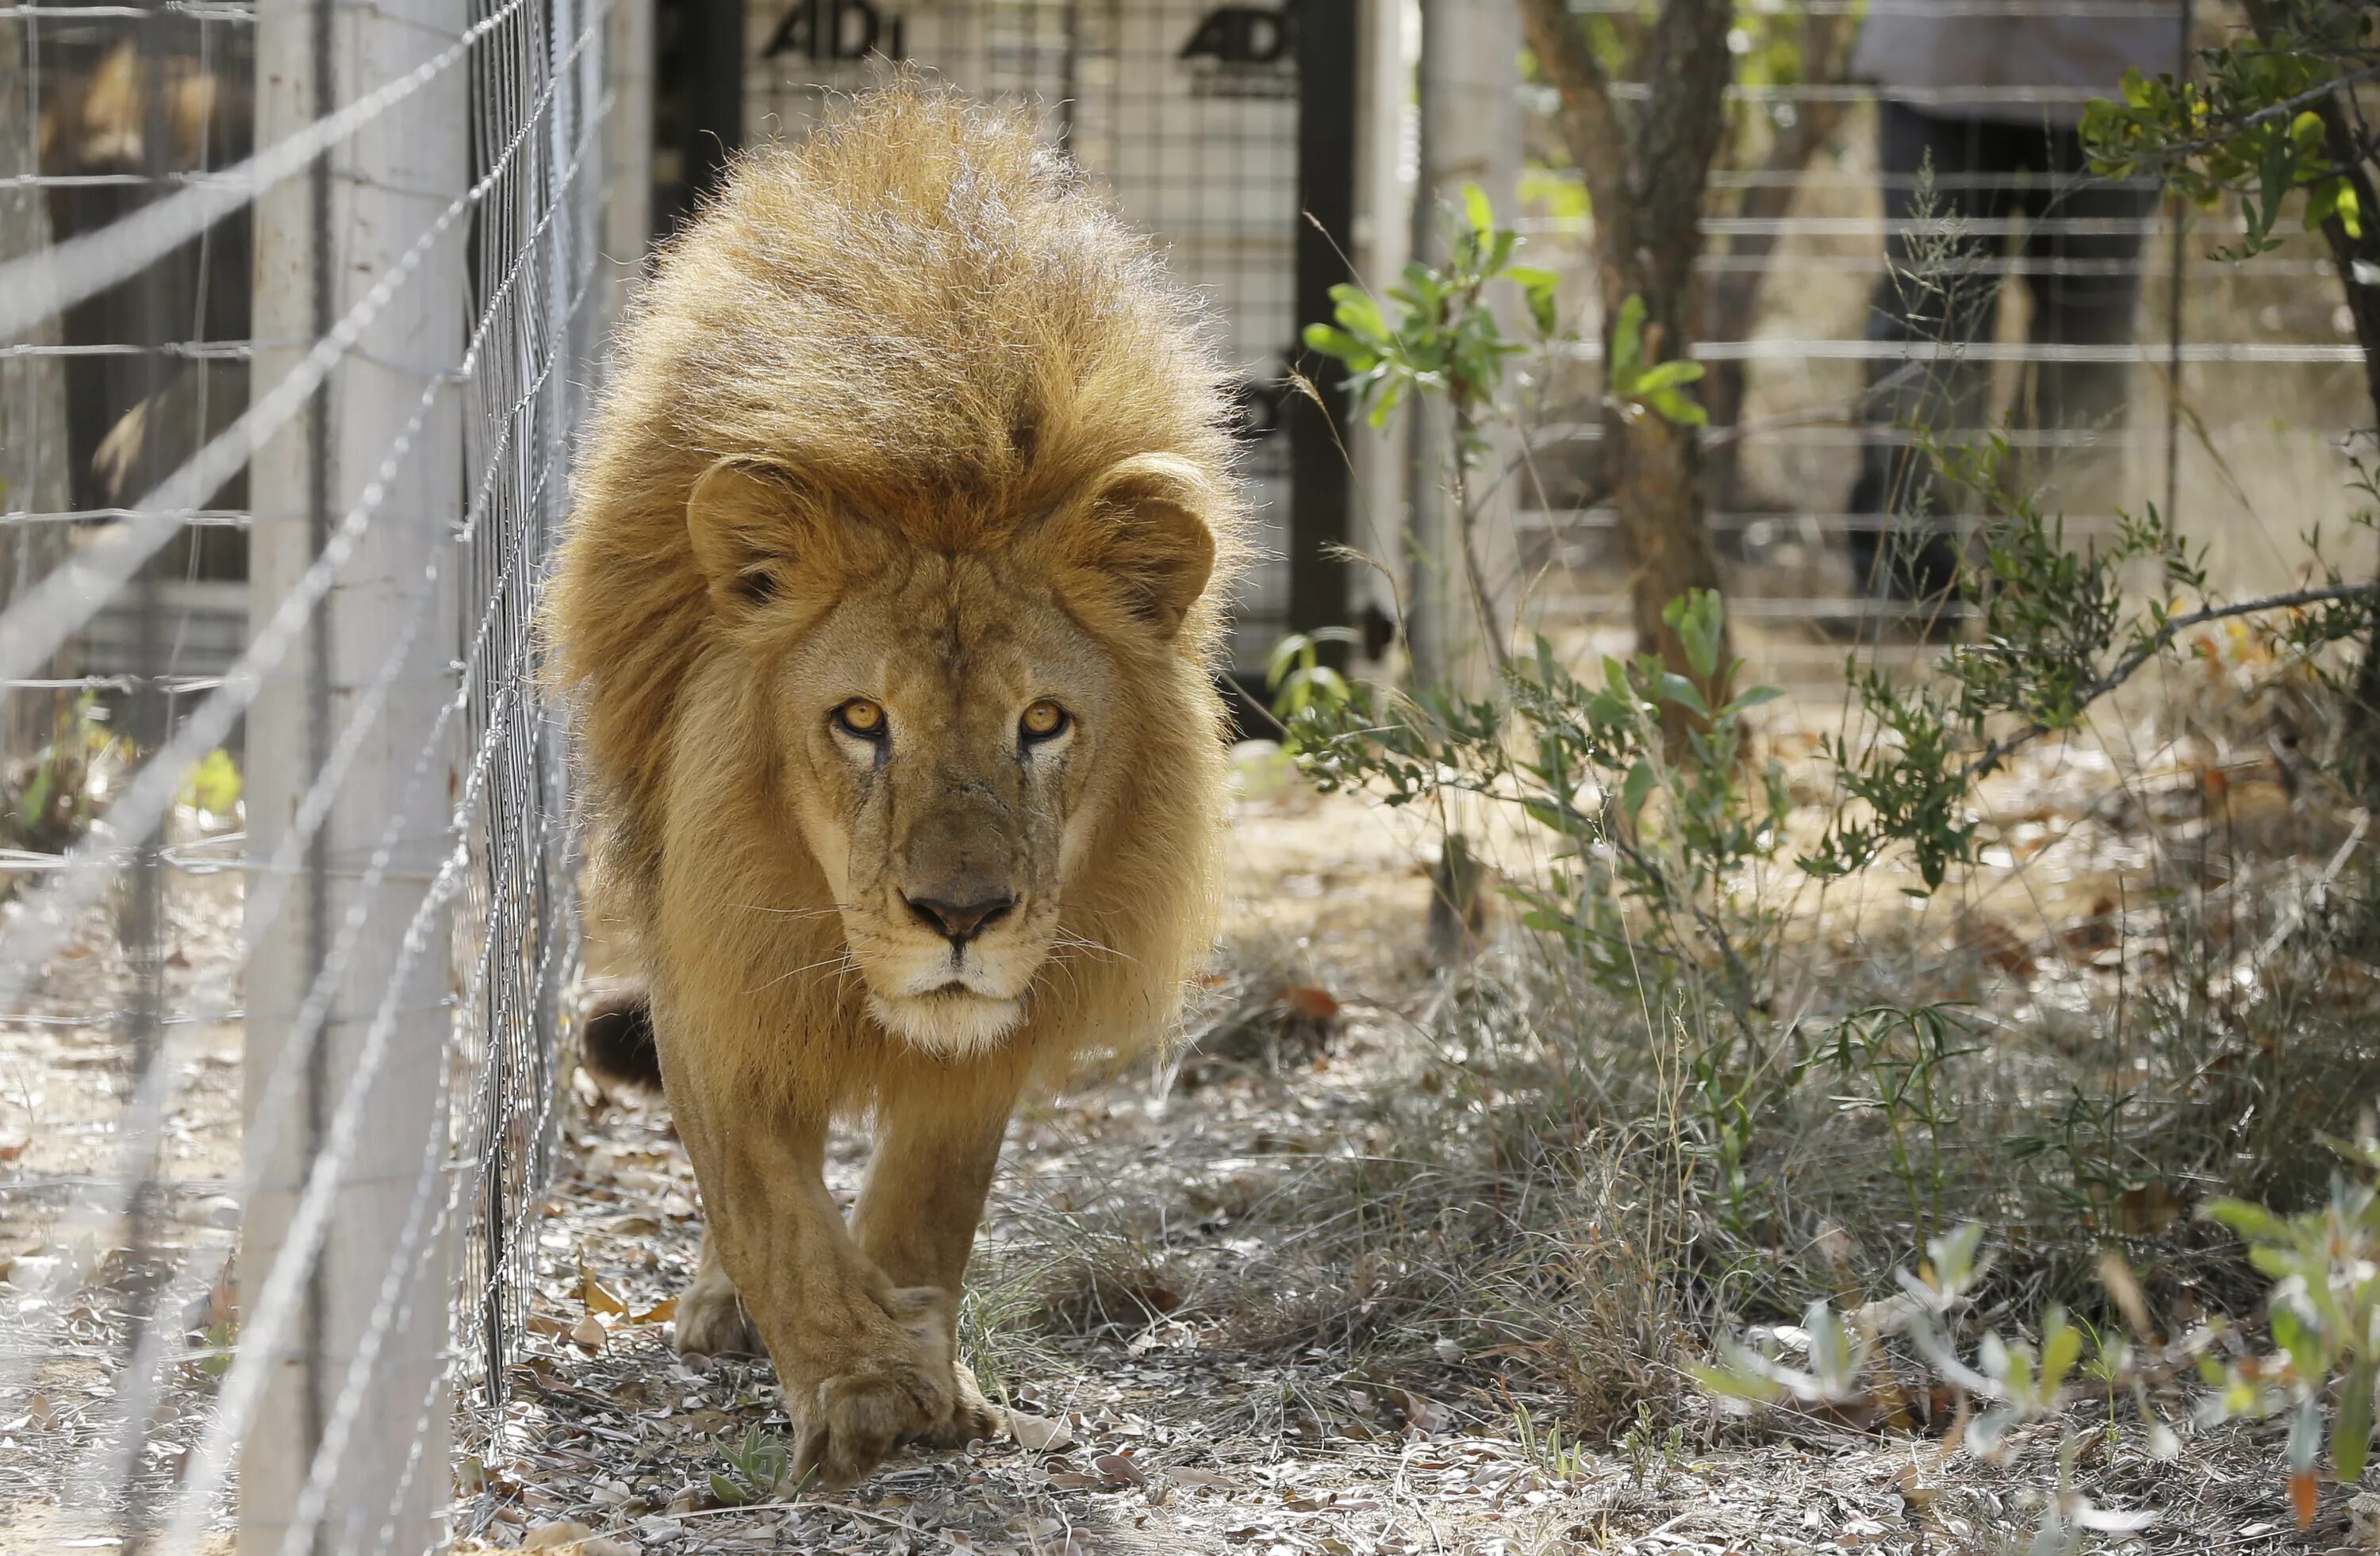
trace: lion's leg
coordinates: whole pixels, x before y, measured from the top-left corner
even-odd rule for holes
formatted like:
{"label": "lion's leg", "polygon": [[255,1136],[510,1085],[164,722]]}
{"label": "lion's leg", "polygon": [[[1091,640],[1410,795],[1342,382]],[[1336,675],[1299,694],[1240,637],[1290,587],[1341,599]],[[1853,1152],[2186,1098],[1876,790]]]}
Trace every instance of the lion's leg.
{"label": "lion's leg", "polygon": [[679,1352],[703,1354],[759,1354],[763,1346],[732,1280],[721,1263],[715,1240],[706,1232],[695,1274],[677,1297],[672,1340]]}
{"label": "lion's leg", "polygon": [[938,1287],[949,1296],[939,1317],[953,1362],[953,1407],[919,1439],[932,1446],[953,1446],[998,1435],[1004,1426],[999,1410],[985,1400],[971,1371],[957,1360],[955,1323],[964,1278],[1017,1088],[1005,1076],[937,1067],[932,1074],[902,1077],[879,1105],[877,1146],[854,1219],[854,1232],[865,1254],[899,1287]]}
{"label": "lion's leg", "polygon": [[898,1290],[856,1246],[822,1178],[825,1123],[788,1115],[788,1110],[755,1105],[752,1088],[704,1075],[682,1046],[663,1049],[673,1108],[705,1197],[709,1245],[774,1363],[795,1435],[795,1473],[837,1487],[863,1477],[902,1440],[921,1434],[951,1415],[953,1397],[947,1300],[938,1289]]}

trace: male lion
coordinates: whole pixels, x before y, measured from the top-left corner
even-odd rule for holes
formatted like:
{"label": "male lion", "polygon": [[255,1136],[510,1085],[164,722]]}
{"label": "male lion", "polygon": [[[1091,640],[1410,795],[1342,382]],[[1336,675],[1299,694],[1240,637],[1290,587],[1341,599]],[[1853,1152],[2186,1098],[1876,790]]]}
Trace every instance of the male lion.
{"label": "male lion", "polygon": [[[1021,1092],[1062,1079],[1084,1055],[1145,1042],[1166,1027],[1212,929],[1224,768],[1221,707],[1209,676],[1223,584],[1241,529],[1220,376],[1193,302],[1028,122],[903,79],[848,103],[802,147],[747,156],[717,202],[668,251],[618,342],[615,371],[589,437],[552,599],[555,676],[574,702],[598,828],[596,904],[632,932],[649,999],[590,1021],[591,1062],[656,1066],[704,1193],[709,1236],[676,1315],[682,1350],[747,1349],[746,1315],[774,1361],[796,1432],[796,1470],[847,1484],[905,1439],[954,1444],[1000,1425],[954,1354],[955,1303],[1006,1123]],[[820,1175],[830,1120],[872,1118],[874,1162],[849,1229]]]}

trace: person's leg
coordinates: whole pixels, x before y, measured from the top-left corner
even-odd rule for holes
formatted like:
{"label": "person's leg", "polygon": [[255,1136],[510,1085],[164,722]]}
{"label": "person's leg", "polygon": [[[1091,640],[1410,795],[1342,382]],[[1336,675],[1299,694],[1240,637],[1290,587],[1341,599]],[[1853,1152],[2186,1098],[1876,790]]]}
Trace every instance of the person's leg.
{"label": "person's leg", "polygon": [[2106,354],[2096,359],[2040,360],[2033,366],[2029,420],[2051,440],[2050,456],[2034,461],[2025,478],[2044,487],[2050,504],[2072,512],[2099,512],[2118,501],[2122,461],[2121,432],[2133,371],[2127,348],[2134,339],[2143,234],[2156,206],[2157,193],[2145,183],[2102,179],[2089,173],[2075,134],[2058,130],[2043,139],[2044,168],[2053,187],[2025,246],[2034,307],[2030,335],[2035,345]]}
{"label": "person's leg", "polygon": [[[2003,240],[1994,235],[1934,226],[1927,218],[1949,220],[1949,228],[1996,216],[2002,205],[1987,138],[1976,121],[1939,116],[1888,101],[1878,105],[1879,163],[1884,183],[1887,269],[1874,295],[1865,338],[1888,346],[1944,347],[1969,344],[1988,334],[1999,281],[1996,261]],[[1922,353],[1908,359],[1890,353],[1872,361],[1862,419],[1868,430],[1847,509],[1853,517],[1848,543],[1856,584],[1868,594],[1919,600],[1941,592],[1956,574],[1955,539],[1937,531],[1930,469],[1906,430],[1913,425],[1945,430],[1973,418],[1982,383],[1972,363]]]}

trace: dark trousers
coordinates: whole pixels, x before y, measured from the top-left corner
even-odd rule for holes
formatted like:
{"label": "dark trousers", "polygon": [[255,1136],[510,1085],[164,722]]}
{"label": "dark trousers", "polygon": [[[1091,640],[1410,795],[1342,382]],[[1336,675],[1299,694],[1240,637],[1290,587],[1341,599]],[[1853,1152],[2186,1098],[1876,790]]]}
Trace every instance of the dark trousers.
{"label": "dark trousers", "polygon": [[[2157,204],[2155,188],[2090,176],[2074,131],[1937,115],[1889,100],[1878,105],[1888,265],[1874,297],[1865,338],[1886,344],[1971,345],[1989,339],[2012,242],[2033,304],[2030,339],[2036,346],[2118,346],[2131,340],[2143,225]],[[1931,360],[1878,359],[1871,363],[1859,473],[1849,502],[1851,554],[1858,585],[1866,592],[1923,600],[1938,597],[1954,579],[1959,542],[1923,449],[1912,447],[1906,429],[1913,423],[1951,443],[1981,427],[1990,382],[1988,364],[1946,357]],[[2131,370],[2124,362],[2040,360],[2019,407],[2022,421],[2042,432],[2075,432],[2106,428],[2120,419]],[[2022,240],[1991,225],[2023,216]],[[1948,232],[1921,217],[1949,218]]]}

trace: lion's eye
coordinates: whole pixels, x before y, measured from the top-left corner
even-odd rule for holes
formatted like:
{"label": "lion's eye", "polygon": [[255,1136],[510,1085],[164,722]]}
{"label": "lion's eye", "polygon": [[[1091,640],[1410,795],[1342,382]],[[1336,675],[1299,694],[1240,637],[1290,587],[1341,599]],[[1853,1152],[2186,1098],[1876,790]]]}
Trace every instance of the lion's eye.
{"label": "lion's eye", "polygon": [[1050,699],[1040,699],[1028,706],[1020,718],[1020,734],[1026,741],[1045,741],[1055,737],[1066,729],[1070,722],[1070,716],[1062,707]]}
{"label": "lion's eye", "polygon": [[839,706],[832,714],[833,722],[842,731],[856,737],[871,741],[883,739],[886,730],[886,712],[880,703],[862,698],[855,698]]}

